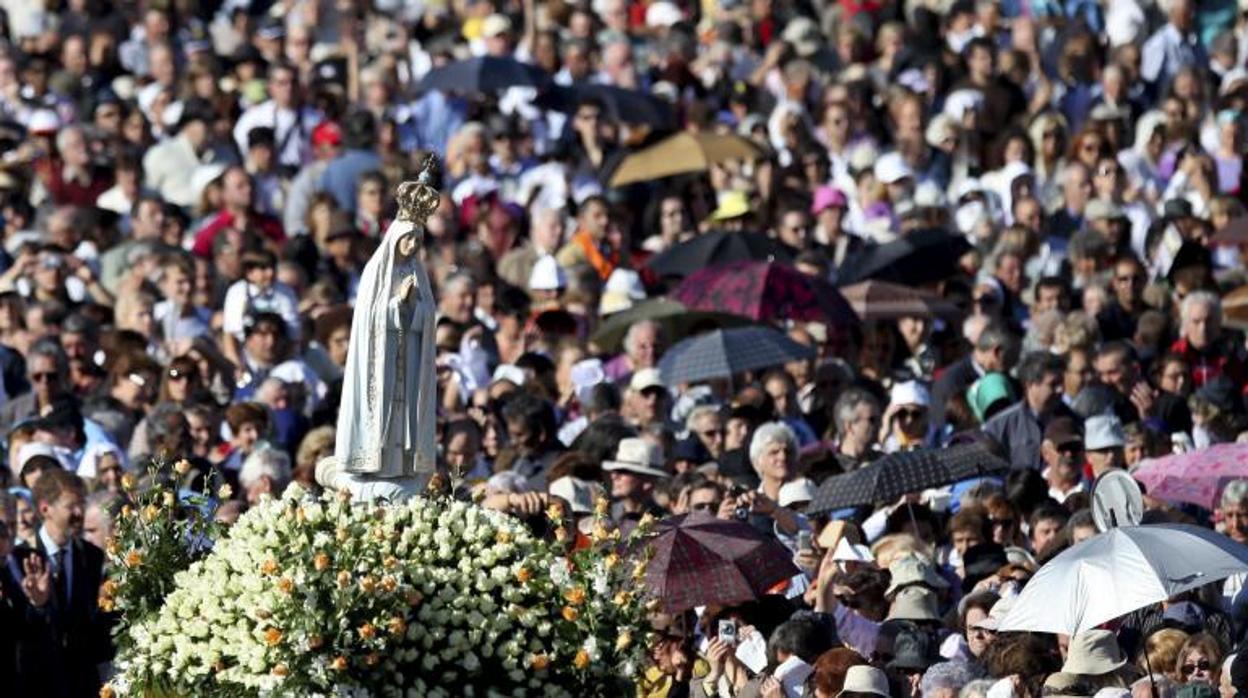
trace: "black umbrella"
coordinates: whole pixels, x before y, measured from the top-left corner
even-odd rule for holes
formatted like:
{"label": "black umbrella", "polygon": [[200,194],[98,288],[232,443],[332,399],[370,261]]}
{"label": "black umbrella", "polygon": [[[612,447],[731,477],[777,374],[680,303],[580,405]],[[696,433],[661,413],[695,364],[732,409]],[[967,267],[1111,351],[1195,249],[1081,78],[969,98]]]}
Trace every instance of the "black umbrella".
{"label": "black umbrella", "polygon": [[632,124],[646,124],[662,130],[674,129],[676,125],[675,110],[669,102],[642,91],[622,88],[609,85],[592,84],[573,86],[554,86],[540,94],[534,102],[538,106],[566,113],[573,113],[583,100],[591,98],[602,103],[608,115],[616,120]]}
{"label": "black umbrella", "polygon": [[943,280],[956,273],[960,257],[972,248],[970,244],[962,235],[952,235],[942,229],[928,229],[913,232],[895,241],[868,248],[845,262],[841,269],[839,284],[846,285],[869,279],[888,281],[909,285],[919,285]]}
{"label": "black umbrella", "polygon": [[549,76],[539,67],[509,58],[482,56],[448,64],[429,71],[420,83],[421,91],[436,90],[466,94],[490,93],[516,86],[530,86],[539,87],[549,82]]}
{"label": "black umbrella", "polygon": [[796,253],[792,248],[761,233],[715,231],[699,235],[674,246],[650,259],[646,265],[662,276],[684,277],[703,268],[739,261],[765,261],[770,260],[792,263]]}
{"label": "black umbrella", "polygon": [[591,337],[591,342],[602,351],[617,352],[621,350],[624,337],[631,326],[644,320],[654,320],[662,326],[666,340],[670,343],[704,331],[752,324],[748,318],[728,313],[691,310],[683,304],[666,298],[652,298],[630,308],[611,315]]}
{"label": "black umbrella", "polygon": [[813,358],[814,349],[793,340],[773,329],[761,326],[748,326],[709,332],[680,342],[667,351],[660,363],[660,367],[664,381],[671,385],[683,383],[694,383],[717,378],[727,378],[744,371],[775,366],[793,361]]}
{"label": "black umbrella", "polygon": [[981,444],[969,443],[941,449],[928,449],[895,453],[883,457],[861,469],[829,478],[823,482],[807,510],[807,514],[816,514],[882,502],[893,502],[904,495],[977,477],[1005,472],[1010,468],[1009,462],[992,453]]}

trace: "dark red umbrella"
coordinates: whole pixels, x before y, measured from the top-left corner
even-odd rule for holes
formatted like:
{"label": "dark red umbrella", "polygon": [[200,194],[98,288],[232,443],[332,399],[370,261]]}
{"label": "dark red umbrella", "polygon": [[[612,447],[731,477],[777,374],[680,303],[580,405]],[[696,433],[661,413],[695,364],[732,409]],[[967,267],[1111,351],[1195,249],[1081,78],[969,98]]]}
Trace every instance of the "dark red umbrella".
{"label": "dark red umbrella", "polygon": [[655,550],[647,568],[646,583],[651,593],[659,599],[667,612],[674,613],[709,604],[734,604],[759,598],[774,586],[799,573],[792,561],[792,553],[774,538],[764,536],[746,522],[719,519],[703,511],[667,518],[659,523],[656,536],[648,542]]}
{"label": "dark red umbrella", "polygon": [[692,309],[733,313],[761,322],[781,320],[816,321],[839,327],[859,325],[859,319],[851,306],[835,287],[827,281],[806,275],[785,264],[766,261],[742,261],[702,269],[687,277],[669,296]]}

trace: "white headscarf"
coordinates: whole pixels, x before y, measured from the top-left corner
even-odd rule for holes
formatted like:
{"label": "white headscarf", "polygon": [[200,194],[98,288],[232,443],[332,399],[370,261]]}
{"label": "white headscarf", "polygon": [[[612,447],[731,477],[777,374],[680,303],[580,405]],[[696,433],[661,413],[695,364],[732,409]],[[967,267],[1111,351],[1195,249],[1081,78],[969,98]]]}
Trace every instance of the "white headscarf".
{"label": "white headscarf", "polygon": [[[417,261],[413,265],[401,259],[396,247],[407,234],[421,234],[410,221],[397,220],[388,227],[381,244],[362,272],[353,319],[337,430],[336,455],[344,472],[368,474],[394,478],[435,470],[435,437],[436,399],[433,292],[424,266]],[[400,472],[386,467],[385,449],[399,443],[404,451],[415,451],[415,462],[404,463]],[[412,305],[396,295],[406,276],[400,269],[400,264],[415,274],[417,301]],[[389,433],[395,405],[407,411],[401,440]],[[396,373],[402,361],[405,372],[401,385]]]}

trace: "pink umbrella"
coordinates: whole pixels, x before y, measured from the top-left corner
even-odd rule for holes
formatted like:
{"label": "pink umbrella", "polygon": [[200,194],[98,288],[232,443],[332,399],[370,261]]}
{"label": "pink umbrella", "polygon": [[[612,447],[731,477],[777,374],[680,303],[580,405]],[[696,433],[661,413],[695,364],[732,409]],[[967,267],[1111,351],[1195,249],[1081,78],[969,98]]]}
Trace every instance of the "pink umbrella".
{"label": "pink umbrella", "polygon": [[1149,495],[1157,499],[1195,504],[1211,511],[1218,509],[1220,495],[1226,484],[1235,479],[1248,479],[1248,443],[1227,443],[1188,453],[1144,460],[1131,473],[1134,478],[1146,486]]}

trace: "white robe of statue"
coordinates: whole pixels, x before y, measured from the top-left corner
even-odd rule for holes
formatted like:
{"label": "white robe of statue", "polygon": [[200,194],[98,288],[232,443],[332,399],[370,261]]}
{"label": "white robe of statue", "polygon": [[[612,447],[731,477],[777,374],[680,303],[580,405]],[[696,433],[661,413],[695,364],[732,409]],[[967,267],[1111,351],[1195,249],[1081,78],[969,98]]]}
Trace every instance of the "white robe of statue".
{"label": "white robe of statue", "polygon": [[409,220],[398,220],[389,226],[379,247],[365,267],[361,277],[352,323],[336,438],[334,474],[323,485],[348,490],[364,498],[374,498],[378,491],[419,493],[435,470],[436,446],[435,440],[436,394],[434,339],[435,303],[428,275],[419,257],[421,231]]}

